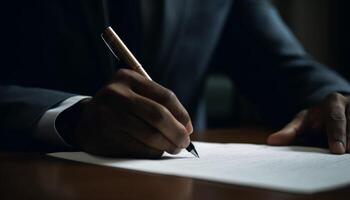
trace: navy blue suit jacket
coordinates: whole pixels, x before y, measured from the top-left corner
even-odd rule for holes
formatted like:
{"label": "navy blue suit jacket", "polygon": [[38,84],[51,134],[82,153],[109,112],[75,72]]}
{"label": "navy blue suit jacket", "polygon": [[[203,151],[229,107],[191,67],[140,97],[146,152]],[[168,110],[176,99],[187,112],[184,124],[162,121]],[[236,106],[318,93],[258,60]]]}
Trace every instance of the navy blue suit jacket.
{"label": "navy blue suit jacket", "polygon": [[[265,0],[164,0],[162,16],[160,27],[159,47],[152,66],[144,66],[155,80],[175,93],[191,114],[195,113],[202,90],[203,81],[210,70],[223,72],[230,76],[239,89],[255,104],[265,118],[276,124],[287,122],[296,112],[320,101],[323,97],[332,92],[350,92],[349,84],[335,73],[318,63],[309,56],[287,28],[270,2]],[[1,15],[2,29],[1,33],[0,108],[0,146],[29,147],[45,145],[36,142],[32,135],[38,119],[49,109],[65,99],[77,94],[92,95],[107,82],[118,67],[100,38],[100,32],[108,25],[108,14],[102,1],[76,1],[66,0],[48,1],[40,0],[32,2],[18,0],[2,2]],[[136,41],[142,36],[136,29],[121,36],[128,41]],[[132,51],[137,51],[137,47],[130,45]],[[137,20],[129,24],[137,27]],[[113,13],[123,19],[123,14]],[[117,27],[118,32],[128,32]],[[141,52],[138,57],[143,60]],[[114,4],[118,7],[118,2]]]}

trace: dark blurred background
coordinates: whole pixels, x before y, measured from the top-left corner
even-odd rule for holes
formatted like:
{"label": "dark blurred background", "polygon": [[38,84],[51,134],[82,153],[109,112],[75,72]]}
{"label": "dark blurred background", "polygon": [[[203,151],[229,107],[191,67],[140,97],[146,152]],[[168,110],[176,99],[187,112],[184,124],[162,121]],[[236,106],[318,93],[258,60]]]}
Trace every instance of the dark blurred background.
{"label": "dark blurred background", "polygon": [[[350,4],[348,0],[271,0],[274,4],[287,24],[306,49],[314,58],[339,72],[344,77],[350,80],[350,73],[349,26],[348,19],[350,19],[348,8]],[[205,90],[207,108],[208,124],[210,128],[221,127],[235,127],[255,124],[258,125],[262,123],[258,114],[254,109],[252,105],[241,96],[231,81],[221,74],[212,74],[209,78],[206,84],[206,92]]]}

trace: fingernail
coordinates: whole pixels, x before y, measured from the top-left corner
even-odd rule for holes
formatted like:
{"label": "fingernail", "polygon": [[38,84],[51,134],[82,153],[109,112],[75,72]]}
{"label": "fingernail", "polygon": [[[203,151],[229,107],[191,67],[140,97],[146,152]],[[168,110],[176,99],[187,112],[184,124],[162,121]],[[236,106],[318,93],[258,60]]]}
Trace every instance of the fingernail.
{"label": "fingernail", "polygon": [[189,121],[186,126],[187,127],[185,127],[188,133],[192,133],[193,131],[193,127],[191,121]]}
{"label": "fingernail", "polygon": [[191,142],[189,137],[188,137],[183,144],[183,148],[187,148],[189,146],[190,142]]}
{"label": "fingernail", "polygon": [[333,143],[332,148],[333,146],[332,150],[333,148],[333,153],[340,154],[346,153],[345,152],[345,148],[343,143],[339,141],[335,141],[337,142]]}

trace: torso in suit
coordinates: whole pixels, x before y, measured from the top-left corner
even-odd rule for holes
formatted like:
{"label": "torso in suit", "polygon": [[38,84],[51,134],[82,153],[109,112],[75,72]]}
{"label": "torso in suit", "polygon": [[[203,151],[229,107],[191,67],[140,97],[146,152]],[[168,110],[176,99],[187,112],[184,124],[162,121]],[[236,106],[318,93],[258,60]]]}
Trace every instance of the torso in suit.
{"label": "torso in suit", "polygon": [[120,67],[113,59],[100,38],[100,34],[107,25],[112,25],[139,59],[146,64],[145,67],[153,79],[173,91],[193,116],[197,109],[202,90],[202,83],[209,71],[216,70],[227,73],[250,100],[257,106],[267,119],[277,124],[283,123],[298,111],[318,101],[326,95],[334,91],[350,93],[349,83],[310,58],[282,22],[272,5],[266,0],[165,0],[157,7],[160,19],[153,29],[158,31],[153,49],[156,53],[150,54],[145,46],[145,36],[140,13],[140,1],[60,1],[37,1],[33,2],[21,1],[3,3],[1,42],[2,46],[0,83],[0,132],[3,142],[33,144],[31,133],[37,121],[45,111],[68,97],[79,94],[92,95],[111,79],[112,73]]}

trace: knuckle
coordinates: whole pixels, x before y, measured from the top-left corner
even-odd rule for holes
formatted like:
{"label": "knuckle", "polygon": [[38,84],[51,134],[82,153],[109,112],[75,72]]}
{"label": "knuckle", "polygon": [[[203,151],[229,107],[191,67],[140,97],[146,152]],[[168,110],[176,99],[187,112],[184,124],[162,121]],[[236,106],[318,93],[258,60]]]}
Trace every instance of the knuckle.
{"label": "knuckle", "polygon": [[185,126],[191,121],[190,118],[189,113],[188,115],[187,111],[182,111],[184,112],[180,112],[177,117],[178,117],[178,120]]}
{"label": "knuckle", "polygon": [[177,98],[174,92],[168,89],[166,89],[166,90],[163,94],[163,101],[164,103],[168,103],[175,102],[173,101]]}
{"label": "knuckle", "polygon": [[158,90],[153,90],[155,89],[151,86],[155,83],[151,80],[149,80],[143,77],[138,77],[140,78],[135,79],[134,85],[138,87],[135,87],[138,91],[143,90],[145,90],[140,93],[146,92],[150,92],[152,93]]}
{"label": "knuckle", "polygon": [[104,92],[109,95],[116,96],[122,96],[123,94],[123,92],[122,92],[124,89],[122,85],[118,84],[110,84],[104,88]]}
{"label": "knuckle", "polygon": [[153,107],[155,108],[151,108],[151,110],[150,119],[155,123],[157,124],[155,125],[162,125],[165,121],[166,117],[165,116],[166,110],[167,112],[166,108],[162,107]]}
{"label": "knuckle", "polygon": [[332,111],[329,115],[329,120],[334,121],[340,121],[338,122],[346,121],[346,118],[344,113],[335,111]]}
{"label": "knuckle", "polygon": [[142,76],[141,76],[139,80],[141,84],[151,87],[149,86],[152,86],[152,84],[156,83],[152,80],[150,80]]}
{"label": "knuckle", "polygon": [[116,74],[117,77],[122,77],[131,75],[130,74],[129,70],[130,71],[131,70],[125,69],[119,69]]}
{"label": "knuckle", "polygon": [[330,94],[325,98],[329,99],[327,100],[332,102],[335,101],[337,102],[340,101],[344,99],[344,96],[342,94],[335,92]]}
{"label": "knuckle", "polygon": [[133,102],[134,97],[130,91],[130,89],[125,86],[126,85],[115,83],[108,85],[101,90],[98,95],[100,100],[109,104],[112,104],[116,106],[118,104],[125,106],[130,106]]}
{"label": "knuckle", "polygon": [[128,81],[132,80],[132,76],[133,78],[132,74],[133,72],[131,70],[127,69],[119,69],[116,73],[113,79],[113,80],[118,81]]}
{"label": "knuckle", "polygon": [[113,94],[118,92],[119,88],[118,89],[118,84],[111,84],[107,85],[104,89],[103,87],[103,92],[104,92],[108,94]]}
{"label": "knuckle", "polygon": [[116,92],[117,94],[117,89],[115,85],[116,84],[110,84],[106,86],[99,90],[95,96],[95,98],[94,99],[99,101],[100,100],[106,101],[105,100],[109,98],[107,97],[114,96]]}

